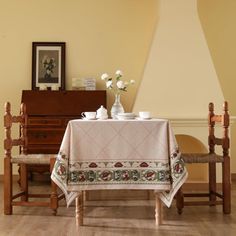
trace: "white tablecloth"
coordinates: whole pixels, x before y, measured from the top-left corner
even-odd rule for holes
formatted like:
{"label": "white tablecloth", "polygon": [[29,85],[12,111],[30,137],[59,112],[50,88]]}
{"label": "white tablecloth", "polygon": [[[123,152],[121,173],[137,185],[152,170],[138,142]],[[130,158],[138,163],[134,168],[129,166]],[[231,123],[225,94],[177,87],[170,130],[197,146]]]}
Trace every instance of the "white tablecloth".
{"label": "white tablecloth", "polygon": [[71,120],[68,124],[51,177],[54,182],[62,189],[65,194],[68,205],[75,199],[82,190],[113,189],[151,189],[160,192],[159,196],[164,203],[169,207],[175,194],[179,188],[185,181],[187,177],[187,172],[183,161],[180,159],[180,155],[174,134],[168,121],[163,119],[153,119],[144,121],[134,120],[127,120],[123,121],[115,120],[92,120],[88,121],[82,120]]}

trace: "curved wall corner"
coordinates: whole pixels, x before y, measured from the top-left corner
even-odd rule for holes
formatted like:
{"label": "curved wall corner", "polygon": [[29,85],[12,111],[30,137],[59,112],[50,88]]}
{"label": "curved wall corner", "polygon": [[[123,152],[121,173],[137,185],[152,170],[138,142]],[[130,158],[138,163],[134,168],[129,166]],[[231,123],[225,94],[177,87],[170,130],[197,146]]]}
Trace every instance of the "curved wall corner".
{"label": "curved wall corner", "polygon": [[207,44],[199,18],[197,7],[197,0],[180,0],[176,1],[170,0],[159,0],[158,8],[159,12],[159,20],[156,26],[151,47],[147,61],[145,66],[143,75],[134,104],[133,109],[136,113],[141,110],[147,110],[151,111],[153,116],[164,116],[166,117],[179,115],[188,116],[204,116],[206,113],[206,107],[210,101],[219,104],[223,104],[224,98]]}

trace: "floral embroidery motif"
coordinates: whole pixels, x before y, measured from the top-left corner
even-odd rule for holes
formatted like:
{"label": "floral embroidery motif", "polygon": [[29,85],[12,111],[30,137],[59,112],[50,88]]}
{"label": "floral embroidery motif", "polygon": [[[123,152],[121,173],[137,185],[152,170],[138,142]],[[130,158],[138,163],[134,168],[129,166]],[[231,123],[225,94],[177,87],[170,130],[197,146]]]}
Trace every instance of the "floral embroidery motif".
{"label": "floral embroidery motif", "polygon": [[88,166],[91,168],[96,168],[97,166],[97,164],[93,162]]}
{"label": "floral embroidery motif", "polygon": [[[168,183],[173,181],[173,177],[177,180],[181,175],[185,169],[185,165],[182,159],[176,159],[172,166],[172,176],[169,164],[156,161],[121,161],[115,162],[117,161],[80,162],[70,163],[69,173],[67,174],[66,156],[62,154],[60,160],[57,164],[56,169],[56,174],[60,177],[62,181],[67,181],[68,184],[74,185],[78,184],[82,185],[93,184],[104,184],[108,183],[113,184],[152,183],[152,184],[161,183]],[[171,156],[171,158],[175,158],[178,153],[178,149],[177,147]]]}
{"label": "floral embroidery motif", "polygon": [[142,162],[140,165],[140,167],[148,167],[148,164],[146,162]]}
{"label": "floral embroidery motif", "polygon": [[123,167],[123,164],[121,162],[117,162],[114,166],[117,167]]}
{"label": "floral embroidery motif", "polygon": [[[79,181],[80,182],[84,182],[86,179],[86,173],[83,171],[78,171],[77,176],[78,174],[78,180],[75,182]],[[76,175],[76,172],[75,173]]]}
{"label": "floral embroidery motif", "polygon": [[178,157],[179,153],[179,148],[177,147],[175,147],[175,151],[171,154],[171,159],[174,159]]}
{"label": "floral embroidery motif", "polygon": [[107,170],[105,171],[104,171],[100,173],[99,172],[99,177],[98,181],[99,179],[105,181],[110,181],[112,178],[112,172]]}
{"label": "floral embroidery motif", "polygon": [[65,164],[63,163],[57,163],[56,170],[57,175],[61,177],[62,180],[65,180],[67,176],[67,169]]}
{"label": "floral embroidery motif", "polygon": [[59,156],[60,158],[66,160],[67,159],[65,154],[61,152],[60,151]]}
{"label": "floral embroidery motif", "polygon": [[183,173],[185,166],[185,165],[182,159],[180,159],[176,161],[173,166],[173,174],[177,177]]}
{"label": "floral embroidery motif", "polygon": [[[117,183],[121,184],[144,183],[170,183],[170,173],[169,164],[153,161],[148,162],[134,161],[129,162],[125,161],[113,162],[103,161],[98,162],[77,162],[69,165],[71,168],[68,177],[68,184],[82,184],[80,185],[89,184],[103,184],[110,183],[114,184]],[[59,176],[61,174],[58,172]],[[77,167],[80,166],[80,168]]]}
{"label": "floral embroidery motif", "polygon": [[156,179],[157,175],[156,177],[156,172],[152,170],[149,170],[145,172],[144,173],[145,180],[146,178],[148,181],[152,181]]}

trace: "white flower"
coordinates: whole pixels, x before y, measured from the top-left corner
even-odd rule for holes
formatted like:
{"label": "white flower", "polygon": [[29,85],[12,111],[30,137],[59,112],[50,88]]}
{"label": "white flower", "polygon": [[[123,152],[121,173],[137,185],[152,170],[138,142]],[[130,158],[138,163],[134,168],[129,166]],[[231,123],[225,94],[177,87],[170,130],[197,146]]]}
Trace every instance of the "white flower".
{"label": "white flower", "polygon": [[122,76],[123,74],[121,70],[117,70],[115,74],[118,76]]}
{"label": "white flower", "polygon": [[103,73],[105,74],[102,74],[101,79],[104,80],[108,79],[109,75],[107,73]]}
{"label": "white flower", "polygon": [[112,88],[112,80],[110,80],[106,82],[106,87],[108,88]]}
{"label": "white flower", "polygon": [[116,83],[116,84],[118,88],[119,89],[123,89],[125,86],[124,82],[120,80]]}
{"label": "white flower", "polygon": [[130,80],[130,84],[134,84],[135,82],[135,80]]}
{"label": "white flower", "polygon": [[115,73],[115,78],[110,77],[107,73],[105,73],[101,75],[101,79],[105,82],[106,88],[110,90],[115,94],[119,94],[123,92],[127,92],[127,88],[136,81],[133,80],[125,81],[122,79],[123,74],[121,70],[117,70]]}

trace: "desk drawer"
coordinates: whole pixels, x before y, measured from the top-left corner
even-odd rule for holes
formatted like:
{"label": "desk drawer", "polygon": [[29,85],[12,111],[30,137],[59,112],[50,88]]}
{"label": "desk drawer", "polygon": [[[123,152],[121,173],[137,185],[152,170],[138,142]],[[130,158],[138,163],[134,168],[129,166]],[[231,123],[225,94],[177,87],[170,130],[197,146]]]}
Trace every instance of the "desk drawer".
{"label": "desk drawer", "polygon": [[47,126],[61,127],[62,125],[62,120],[57,118],[43,118],[35,117],[31,117],[29,118],[28,119],[28,123],[29,127],[31,126],[33,127],[38,126],[49,127]]}
{"label": "desk drawer", "polygon": [[33,154],[37,153],[46,154],[58,154],[60,146],[60,144],[44,145],[43,143],[42,145],[38,144],[31,144],[29,145],[28,146],[28,154]]}
{"label": "desk drawer", "polygon": [[28,144],[42,144],[46,145],[51,144],[60,144],[62,140],[64,134],[64,130],[44,130],[28,129],[27,133],[28,139]]}

